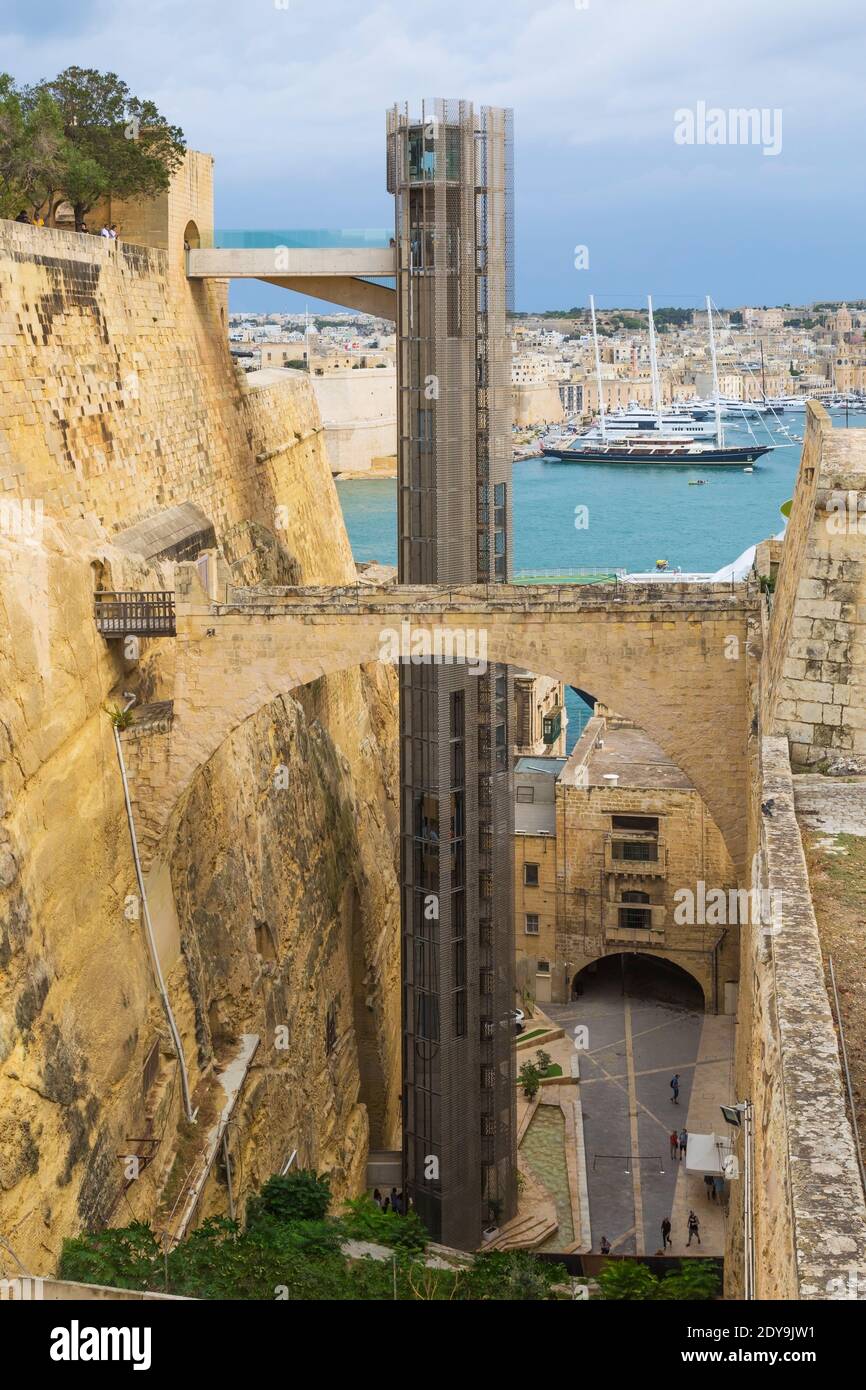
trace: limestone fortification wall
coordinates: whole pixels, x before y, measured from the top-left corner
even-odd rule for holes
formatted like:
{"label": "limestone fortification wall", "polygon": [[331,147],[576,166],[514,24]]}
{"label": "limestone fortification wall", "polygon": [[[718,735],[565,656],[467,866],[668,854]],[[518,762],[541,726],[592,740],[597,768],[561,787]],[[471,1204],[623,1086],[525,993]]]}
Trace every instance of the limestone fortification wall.
{"label": "limestone fortification wall", "polygon": [[[866,1261],[866,1208],[858,1171],[853,1133],[846,1106],[837,1038],[825,984],[819,936],[811,900],[807,868],[795,812],[791,766],[786,738],[767,736],[761,741],[760,824],[755,837],[754,884],[764,889],[766,906],[760,921],[743,930],[737,1064],[738,1100],[751,1099],[754,1119],[754,1209],[755,1297],[762,1299],[829,1299],[866,1297],[856,1273]],[[729,1250],[726,1271],[729,1294],[744,1296],[743,1180],[732,1183],[732,1216],[728,1223]],[[742,1134],[738,1154],[743,1175],[746,1158]]]}
{"label": "limestone fortification wall", "polygon": [[866,769],[866,683],[862,675],[866,661],[866,441],[861,430],[833,429],[824,407],[809,403],[803,454],[773,597],[765,672],[763,726],[789,738],[794,766],[823,764],[842,770]]}
{"label": "limestone fortification wall", "polygon": [[332,473],[368,470],[374,459],[396,458],[397,446],[396,389],[396,368],[389,366],[339,369],[318,375],[314,372],[310,379],[325,431],[325,445]]}
{"label": "limestone fortification wall", "polygon": [[[174,639],[143,639],[137,660],[97,634],[93,620],[93,588],[171,589],[174,567],[126,544],[124,530],[170,507],[192,501],[204,512],[237,582],[345,583],[355,575],[308,382],[296,378],[262,389],[236,375],[225,344],[225,287],[187,282],[174,232],[195,210],[196,181],[182,170],[183,198],[169,203],[167,250],[0,222],[0,1138],[0,1230],[33,1273],[50,1273],[62,1239],[86,1226],[153,1216],[166,1180],[172,1194],[198,1141],[180,1119],[176,1062],[154,985],[140,920],[128,908],[136,887],[111,724],[103,709],[130,689],[144,702],[173,698]],[[337,1194],[361,1187],[370,1127],[380,1148],[394,1143],[398,1129],[399,1011],[393,686],[384,673],[354,670],[266,705],[206,761],[179,807],[152,886],[160,952],[194,1087],[208,1109],[207,1083],[241,1032],[262,1039],[230,1128],[237,1198],[297,1150],[299,1161],[331,1169]],[[153,1162],[128,1186],[121,1158],[147,1132],[158,1140]],[[225,1189],[216,1170],[203,1206],[225,1211]],[[147,735],[122,735],[131,765]],[[280,796],[272,793],[276,765],[283,769]]]}

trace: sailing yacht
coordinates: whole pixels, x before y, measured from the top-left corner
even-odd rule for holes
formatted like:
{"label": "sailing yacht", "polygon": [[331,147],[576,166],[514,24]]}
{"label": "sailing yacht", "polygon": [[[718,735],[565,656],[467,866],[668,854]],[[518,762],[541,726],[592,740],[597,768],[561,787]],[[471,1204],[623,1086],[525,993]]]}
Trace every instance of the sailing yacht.
{"label": "sailing yacht", "polygon": [[662,427],[662,413],[652,305],[652,298],[648,297],[650,353],[654,411],[658,426],[653,430],[624,436],[611,429],[605,409],[594,299],[591,295],[590,302],[599,402],[599,423],[597,429],[568,441],[554,439],[542,446],[544,456],[561,463],[585,463],[665,465],[736,466],[751,464],[774,446],[755,443],[726,447],[722,428],[714,329],[709,295],[707,303],[714,389],[715,443],[708,443],[693,437],[675,436]]}

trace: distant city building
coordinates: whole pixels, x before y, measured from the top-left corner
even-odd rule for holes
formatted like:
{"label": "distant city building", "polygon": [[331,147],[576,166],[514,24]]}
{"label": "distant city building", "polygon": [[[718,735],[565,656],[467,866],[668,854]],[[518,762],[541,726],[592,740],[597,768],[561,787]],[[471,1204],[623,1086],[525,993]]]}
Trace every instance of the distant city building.
{"label": "distant city building", "polygon": [[567,727],[567,717],[563,684],[559,679],[516,671],[514,676],[515,715],[514,736],[514,752],[518,755],[557,755],[565,752]]}

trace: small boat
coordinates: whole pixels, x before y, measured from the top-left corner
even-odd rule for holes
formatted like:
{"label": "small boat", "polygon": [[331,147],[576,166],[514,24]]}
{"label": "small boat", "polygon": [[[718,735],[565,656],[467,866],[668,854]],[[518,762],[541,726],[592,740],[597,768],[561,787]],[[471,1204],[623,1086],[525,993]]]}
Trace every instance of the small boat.
{"label": "small boat", "polygon": [[707,481],[706,479],[696,479],[687,481],[689,486],[693,486],[706,485]]}
{"label": "small boat", "polygon": [[743,468],[743,473],[753,473],[754,471],[753,466],[748,466]]}

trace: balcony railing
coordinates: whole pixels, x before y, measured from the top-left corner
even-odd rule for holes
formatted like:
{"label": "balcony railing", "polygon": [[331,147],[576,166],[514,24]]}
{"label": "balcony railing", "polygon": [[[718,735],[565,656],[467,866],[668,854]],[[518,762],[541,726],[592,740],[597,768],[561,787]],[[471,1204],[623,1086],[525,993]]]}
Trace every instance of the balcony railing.
{"label": "balcony railing", "polygon": [[614,831],[608,833],[605,839],[605,872],[634,877],[663,877],[667,871],[666,843],[661,837],[640,832]]}
{"label": "balcony railing", "polygon": [[[644,904],[626,901],[604,903],[604,925],[605,939],[609,941],[633,943],[639,945],[658,945],[664,943],[666,910],[664,904]],[[637,914],[643,914],[646,926],[636,925]]]}
{"label": "balcony railing", "polygon": [[141,592],[127,591],[98,591],[94,600],[94,616],[98,631],[107,638],[123,638],[127,636],[176,636],[175,594],[170,591]]}

